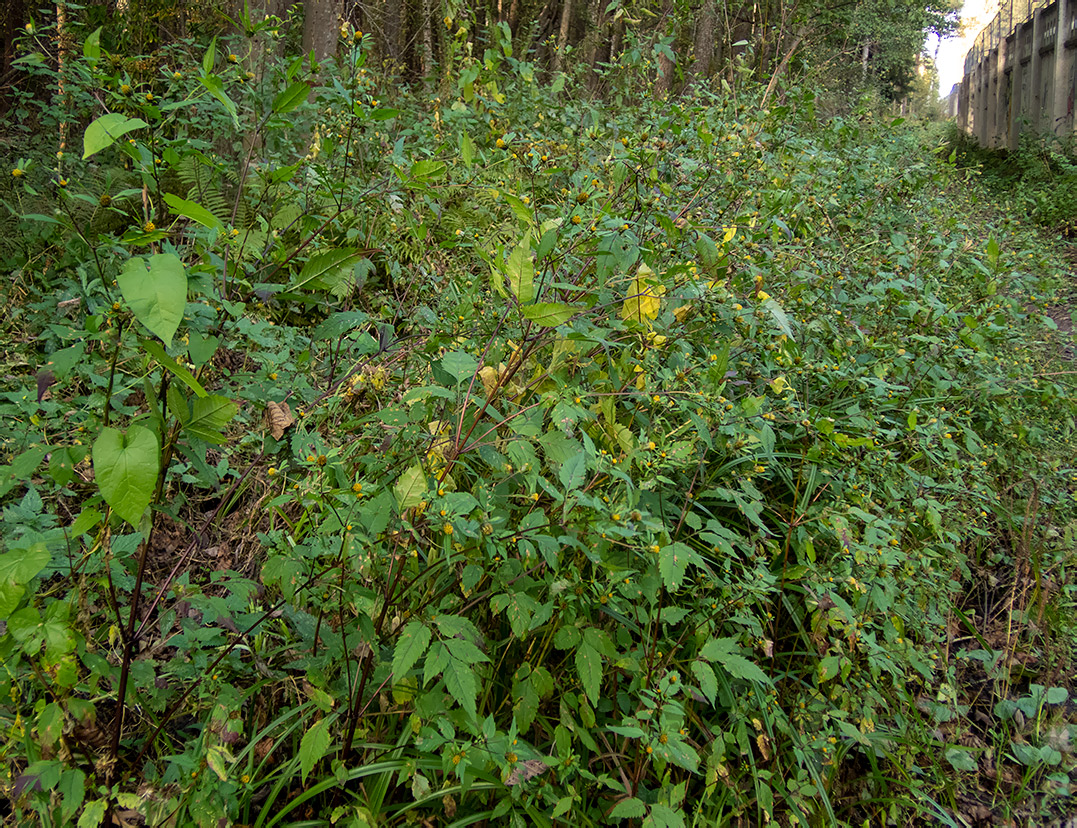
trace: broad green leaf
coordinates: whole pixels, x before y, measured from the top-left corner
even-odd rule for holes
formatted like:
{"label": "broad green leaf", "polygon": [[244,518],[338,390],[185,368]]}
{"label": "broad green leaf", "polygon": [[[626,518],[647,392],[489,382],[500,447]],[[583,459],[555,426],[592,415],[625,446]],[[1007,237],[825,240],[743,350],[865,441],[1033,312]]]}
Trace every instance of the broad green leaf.
{"label": "broad green leaf", "polygon": [[531,257],[530,247],[531,243],[531,234],[529,230],[510,255],[506,267],[506,273],[510,287],[520,304],[530,303],[534,297],[533,281],[534,277],[534,267]]}
{"label": "broad green leaf", "polygon": [[757,665],[740,655],[724,654],[717,659],[729,675],[735,678],[740,678],[765,684],[771,684],[770,680]]}
{"label": "broad green leaf", "polygon": [[646,807],[644,802],[636,798],[633,797],[620,800],[609,813],[609,818],[618,820],[625,819],[640,818],[646,815]]}
{"label": "broad green leaf", "polygon": [[220,430],[231,421],[238,412],[238,405],[228,398],[218,395],[211,395],[194,399],[191,417],[183,426],[187,433],[211,443],[222,444],[226,441]]}
{"label": "broad green leaf", "polygon": [[297,81],[278,94],[274,101],[272,108],[274,113],[279,114],[285,114],[292,111],[300,106],[308,98],[310,91],[310,86],[304,82]]}
{"label": "broad green leaf", "polygon": [[538,303],[521,308],[521,312],[524,317],[543,327],[555,327],[564,323],[581,309],[570,305],[559,303]]}
{"label": "broad green leaf", "polygon": [[600,685],[601,687],[602,665],[601,656],[599,652],[588,644],[584,643],[579,646],[575,654],[575,662],[582,686],[593,706],[598,704]]}
{"label": "broad green leaf", "polygon": [[559,478],[566,491],[572,491],[578,489],[583,483],[586,473],[586,455],[582,452],[578,452],[567,459],[561,466],[559,473]]}
{"label": "broad green leaf", "polygon": [[216,37],[214,36],[204,55],[202,62],[202,67],[205,73],[208,74],[212,72],[215,63],[216,49]]}
{"label": "broad green leaf", "polygon": [[440,178],[445,173],[447,166],[445,162],[431,159],[424,159],[415,162],[410,169],[410,174],[412,178],[423,180]]}
{"label": "broad green leaf", "polygon": [[466,166],[470,167],[473,161],[475,152],[475,147],[473,141],[466,132],[460,132],[459,144],[462,160]]}
{"label": "broad green leaf", "polygon": [[441,360],[441,367],[459,383],[471,378],[478,368],[478,361],[474,356],[461,351],[453,351],[444,355]]}
{"label": "broad green leaf", "polygon": [[310,772],[325,755],[330,745],[329,718],[322,718],[308,729],[304,734],[300,743],[299,754],[301,777],[304,783]]}
{"label": "broad green leaf", "polygon": [[224,91],[223,84],[219,76],[208,74],[201,77],[200,81],[213,97],[219,101],[231,117],[234,126],[238,128],[239,124],[236,106],[234,102],[230,99]]}
{"label": "broad green leaf", "polygon": [[14,549],[0,556],[0,620],[8,618],[17,608],[30,581],[40,573],[50,562],[51,556],[44,543],[35,543],[27,549]]}
{"label": "broad green leaf", "polygon": [[196,203],[182,198],[172,193],[166,193],[163,197],[165,202],[173,213],[211,229],[224,230],[224,223],[207,209]]}
{"label": "broad green leaf", "polygon": [[126,262],[118,278],[119,287],[132,312],[141,323],[169,346],[182,320],[187,298],[187,276],[181,260],[172,253],[160,253],[151,256],[148,262],[140,257],[134,257]]}
{"label": "broad green leaf", "polygon": [[422,502],[427,487],[425,473],[421,464],[416,463],[403,472],[394,487],[394,493],[400,511],[416,507]]}
{"label": "broad green leaf", "polygon": [[142,340],[142,347],[186,385],[193,390],[198,397],[207,397],[208,393],[189,370],[168,355],[160,344],[152,340]]}
{"label": "broad green leaf", "polygon": [[369,111],[368,117],[372,121],[384,121],[389,120],[400,115],[400,110],[391,108],[380,108]]}
{"label": "broad green leaf", "polygon": [[353,267],[359,260],[365,257],[365,252],[359,251],[353,248],[339,248],[323,251],[315,254],[308,260],[290,287],[293,291],[308,284],[312,287],[325,289],[331,287],[334,282],[345,268]]}
{"label": "broad green leaf", "polygon": [[84,151],[83,160],[110,146],[121,137],[131,131],[149,126],[146,122],[138,118],[130,118],[119,113],[109,113],[94,120],[87,128],[84,134]]}
{"label": "broad green leaf", "polygon": [[130,425],[126,433],[110,427],[104,428],[94,443],[92,453],[95,478],[104,499],[121,518],[136,526],[150,503],[159,471],[159,446],[156,433],[137,425]]}
{"label": "broad green leaf", "polygon": [[95,63],[100,57],[101,52],[100,41],[102,27],[99,27],[85,39],[83,48],[84,56],[91,63]]}
{"label": "broad green leaf", "polygon": [[393,653],[392,670],[394,681],[398,682],[403,679],[426,650],[432,635],[430,628],[419,621],[410,621],[402,629]]}
{"label": "broad green leaf", "polygon": [[978,763],[970,751],[955,747],[950,747],[945,752],[945,758],[954,769],[960,771],[972,772],[978,770]]}

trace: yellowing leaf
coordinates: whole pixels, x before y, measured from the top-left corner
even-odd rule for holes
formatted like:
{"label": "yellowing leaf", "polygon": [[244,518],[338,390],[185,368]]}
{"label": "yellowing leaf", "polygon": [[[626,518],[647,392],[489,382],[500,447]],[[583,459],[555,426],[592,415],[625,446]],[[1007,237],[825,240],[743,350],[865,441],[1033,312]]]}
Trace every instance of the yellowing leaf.
{"label": "yellowing leaf", "polygon": [[630,284],[622,306],[621,317],[627,321],[634,321],[650,327],[650,322],[657,317],[661,304],[660,296],[665,292],[664,286],[653,282],[654,272],[645,264],[641,264],[637,270],[637,274]]}
{"label": "yellowing leaf", "polygon": [[694,305],[688,304],[674,309],[673,313],[678,323],[683,323],[690,316],[694,309]]}
{"label": "yellowing leaf", "polygon": [[789,386],[784,376],[779,376],[770,382],[770,385],[774,393],[780,395]]}
{"label": "yellowing leaf", "polygon": [[498,368],[487,365],[480,369],[478,373],[481,380],[487,397],[493,396],[500,375],[506,369],[503,362]]}
{"label": "yellowing leaf", "polygon": [[737,232],[737,225],[726,227],[723,228],[723,236],[722,243],[726,244],[734,238]]}

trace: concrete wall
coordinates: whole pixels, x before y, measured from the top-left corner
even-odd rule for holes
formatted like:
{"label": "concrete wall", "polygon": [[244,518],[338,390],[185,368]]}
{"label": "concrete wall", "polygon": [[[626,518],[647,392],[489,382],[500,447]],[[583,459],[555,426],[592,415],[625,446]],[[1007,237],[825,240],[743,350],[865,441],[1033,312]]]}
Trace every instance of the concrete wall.
{"label": "concrete wall", "polygon": [[1077,125],[1074,113],[1077,94],[1077,0],[1004,0],[1000,12],[980,34],[966,56],[963,80],[950,93],[949,109],[962,128],[974,136],[984,146],[1016,148],[1022,130],[1066,136],[1073,134]]}

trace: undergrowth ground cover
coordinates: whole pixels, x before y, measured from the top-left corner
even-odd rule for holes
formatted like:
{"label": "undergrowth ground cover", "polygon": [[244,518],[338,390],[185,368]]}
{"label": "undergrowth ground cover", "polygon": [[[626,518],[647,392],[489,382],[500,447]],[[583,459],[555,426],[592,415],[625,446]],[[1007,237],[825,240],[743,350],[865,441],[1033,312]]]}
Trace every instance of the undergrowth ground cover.
{"label": "undergrowth ground cover", "polygon": [[22,102],[5,128],[14,151],[2,178],[4,294],[0,477],[0,722],[9,818],[20,823],[195,825],[971,825],[1009,817],[1041,822],[1070,808],[1074,584],[1073,367],[1049,305],[1065,278],[1061,254],[1021,218],[992,207],[974,172],[954,165],[944,131],[863,112],[824,118],[808,88],[769,98],[746,81],[652,102],[637,66],[612,67],[610,99],[594,103],[563,75],[551,83],[498,43],[479,61],[461,56],[436,94],[380,86],[356,33],[338,65],[265,61],[253,34],[194,54],[178,47],[150,63],[107,53],[92,34],[71,66],[63,102]]}

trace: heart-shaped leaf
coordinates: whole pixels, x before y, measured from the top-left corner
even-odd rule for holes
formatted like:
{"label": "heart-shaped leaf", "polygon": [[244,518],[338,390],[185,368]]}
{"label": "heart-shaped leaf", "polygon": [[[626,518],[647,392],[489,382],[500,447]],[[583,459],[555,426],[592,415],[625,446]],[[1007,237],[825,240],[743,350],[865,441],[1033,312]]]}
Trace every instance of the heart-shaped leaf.
{"label": "heart-shaped leaf", "polygon": [[96,482],[105,500],[120,517],[136,526],[151,501],[159,469],[159,444],[156,436],[151,430],[132,424],[125,433],[113,428],[105,428],[94,442],[92,454]]}

